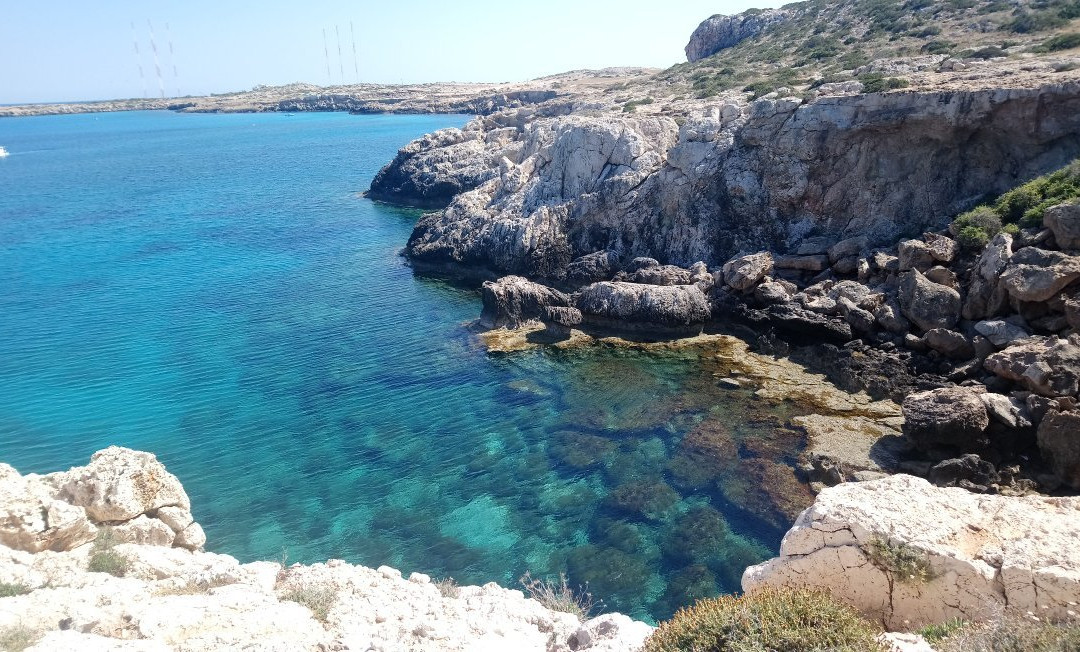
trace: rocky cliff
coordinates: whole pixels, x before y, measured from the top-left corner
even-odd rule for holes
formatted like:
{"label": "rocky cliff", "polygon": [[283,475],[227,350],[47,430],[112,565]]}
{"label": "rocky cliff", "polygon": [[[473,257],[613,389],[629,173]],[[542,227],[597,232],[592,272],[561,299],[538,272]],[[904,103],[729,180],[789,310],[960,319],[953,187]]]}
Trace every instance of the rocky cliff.
{"label": "rocky cliff", "polygon": [[424,198],[431,187],[462,191],[443,212],[427,216],[418,225],[406,248],[411,259],[424,265],[457,265],[557,280],[573,258],[607,249],[627,258],[646,256],[685,266],[697,261],[717,265],[739,251],[764,249],[794,253],[806,239],[822,236],[835,241],[863,235],[870,245],[881,245],[943,225],[949,217],[984,198],[1061,165],[1080,153],[1080,82],[1028,89],[990,89],[962,92],[868,94],[821,98],[808,102],[793,98],[718,102],[680,121],[660,116],[576,115],[536,119],[511,132],[486,119],[471,123],[467,137],[429,138],[409,144],[376,180],[371,190],[377,197]]}
{"label": "rocky cliff", "polygon": [[150,454],[114,447],[94,454],[89,465],[46,475],[21,475],[11,467],[0,463],[0,641],[31,650],[282,650],[462,650],[629,651],[637,649],[653,628],[618,614],[606,614],[585,622],[568,613],[553,611],[515,591],[489,584],[481,587],[434,583],[428,576],[413,572],[407,579],[390,567],[372,569],[335,560],[307,566],[266,561],[242,564],[232,557],[202,551],[206,538],[191,516],[189,500],[179,481]]}

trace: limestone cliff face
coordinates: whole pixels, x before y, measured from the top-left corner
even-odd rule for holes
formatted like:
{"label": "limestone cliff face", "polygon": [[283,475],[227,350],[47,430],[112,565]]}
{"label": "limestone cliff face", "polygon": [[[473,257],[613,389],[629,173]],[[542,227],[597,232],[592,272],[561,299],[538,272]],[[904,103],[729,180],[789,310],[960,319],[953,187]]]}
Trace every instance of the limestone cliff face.
{"label": "limestone cliff face", "polygon": [[[988,194],[1003,192],[1020,182],[1060,166],[1080,153],[1080,84],[1074,82],[1031,89],[996,89],[961,92],[893,93],[820,98],[807,104],[796,98],[720,103],[680,125],[670,118],[603,114],[529,118],[515,131],[482,127],[478,140],[498,142],[473,159],[462,155],[463,143],[442,144],[437,138],[410,144],[410,169],[396,161],[379,176],[399,174],[416,184],[433,174],[481,182],[473,189],[455,197],[445,211],[422,218],[408,243],[407,254],[420,264],[452,264],[545,278],[559,277],[572,258],[608,249],[625,256],[648,256],[687,267],[698,260],[717,265],[741,250],[789,251],[807,237],[822,236],[833,241],[865,235],[872,247],[937,226]],[[490,163],[485,173],[474,171],[480,158]]]}
{"label": "limestone cliff face", "polygon": [[724,49],[730,48],[747,39],[758,35],[768,26],[788,19],[792,12],[784,10],[768,10],[758,11],[753,10],[732,16],[715,15],[702,22],[693,33],[689,42],[685,48],[685,53],[688,61],[693,62],[710,56]]}

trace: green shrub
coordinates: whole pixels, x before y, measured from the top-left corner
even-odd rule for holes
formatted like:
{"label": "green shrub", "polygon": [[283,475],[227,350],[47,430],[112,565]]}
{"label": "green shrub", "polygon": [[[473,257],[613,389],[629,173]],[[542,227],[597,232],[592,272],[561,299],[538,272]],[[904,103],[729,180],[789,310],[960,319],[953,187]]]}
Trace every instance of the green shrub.
{"label": "green shrub", "polygon": [[938,643],[967,626],[966,622],[957,618],[938,624],[926,626],[917,632],[931,644]]}
{"label": "green shrub", "polygon": [[117,577],[123,577],[130,569],[131,562],[128,557],[114,550],[116,542],[112,531],[104,527],[98,534],[92,547],[88,563],[88,571],[108,573]]}
{"label": "green shrub", "polygon": [[772,651],[797,652],[827,650],[859,652],[885,649],[875,639],[879,631],[877,627],[860,617],[855,610],[834,600],[825,592],[803,589],[764,589],[740,596],[724,596],[702,600],[676,613],[672,619],[663,623],[646,641],[642,652],[681,652],[685,651],[730,652]]}
{"label": "green shrub", "polygon": [[1062,26],[1068,22],[1067,18],[1063,17],[1061,13],[1047,10],[1032,12],[1021,11],[1014,19],[1003,25],[1002,29],[1017,33],[1031,33],[1044,31]]}
{"label": "green shrub", "polygon": [[962,55],[963,58],[967,58],[987,60],[993,58],[1004,57],[1008,55],[1003,49],[997,46],[988,46],[972,51],[965,51]]}
{"label": "green shrub", "polygon": [[13,597],[30,593],[32,589],[27,585],[19,583],[12,583],[0,582],[0,598],[9,597]]}
{"label": "green shrub", "polygon": [[1040,52],[1053,52],[1080,47],[1080,33],[1069,33],[1052,37],[1035,49]]}
{"label": "green shrub", "polygon": [[38,632],[22,625],[15,625],[6,627],[0,628],[0,650],[7,652],[21,652],[35,644],[40,637]]}
{"label": "green shrub", "polygon": [[910,85],[906,79],[891,77],[887,78],[879,72],[858,77],[863,84],[863,93],[875,93],[904,88]]}
{"label": "green shrub", "polygon": [[924,583],[934,579],[934,574],[925,553],[904,543],[894,543],[882,538],[872,540],[867,549],[868,555],[872,563],[891,575],[898,581],[905,583]]}
{"label": "green shrub", "polygon": [[519,580],[529,598],[536,600],[550,610],[572,614],[582,621],[588,618],[592,610],[600,608],[587,588],[574,590],[569,586],[567,578],[564,574],[560,574],[558,581],[547,581],[534,578],[527,572]]}
{"label": "green shrub", "polygon": [[637,107],[645,105],[653,104],[655,100],[651,97],[647,97],[637,100],[632,100],[625,103],[622,110],[627,113],[636,111]]}
{"label": "green shrub", "polygon": [[331,587],[302,586],[289,589],[281,596],[282,600],[295,602],[308,608],[316,619],[322,622],[326,622],[329,612],[337,601],[337,592]]}
{"label": "green shrub", "polygon": [[942,639],[935,642],[935,649],[945,652],[1074,652],[1080,649],[1080,622],[1056,623],[1017,614],[1010,614],[989,623],[971,624],[948,632]]}
{"label": "green shrub", "polygon": [[935,40],[929,42],[922,46],[921,50],[929,54],[945,54],[950,52],[957,47],[955,43],[945,40]]}

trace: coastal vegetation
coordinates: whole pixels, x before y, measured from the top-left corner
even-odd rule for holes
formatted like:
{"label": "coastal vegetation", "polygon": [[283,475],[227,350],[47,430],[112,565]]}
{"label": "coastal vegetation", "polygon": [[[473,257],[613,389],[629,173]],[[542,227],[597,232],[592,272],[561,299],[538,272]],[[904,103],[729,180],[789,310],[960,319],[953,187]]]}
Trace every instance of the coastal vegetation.
{"label": "coastal vegetation", "polygon": [[835,600],[826,592],[802,589],[789,590],[763,589],[740,596],[724,596],[702,600],[690,607],[679,611],[671,620],[663,622],[646,642],[643,652],[684,652],[690,650],[717,652],[749,652],[773,650],[792,652],[808,652],[820,650],[863,652],[886,649],[876,639],[880,629],[859,615],[854,609]]}
{"label": "coastal vegetation", "polygon": [[558,580],[547,580],[533,577],[528,570],[519,580],[527,596],[532,599],[536,600],[545,607],[554,611],[568,613],[576,617],[581,621],[586,620],[595,610],[603,609],[603,604],[595,600],[593,596],[586,587],[576,589],[571,586],[565,574],[560,574]]}
{"label": "coastal vegetation", "polygon": [[121,578],[129,572],[131,563],[128,557],[115,550],[116,539],[111,529],[106,527],[101,529],[94,541],[88,562],[88,571],[106,573]]}
{"label": "coastal vegetation", "polygon": [[980,249],[1002,230],[1013,234],[1020,228],[1037,227],[1042,225],[1047,208],[1080,198],[1080,158],[1058,170],[1023,184],[990,201],[960,215],[951,223],[950,230],[963,247],[974,249]]}
{"label": "coastal vegetation", "polygon": [[[1022,0],[1014,3],[997,0],[853,0],[841,3],[811,0],[784,5],[779,11],[787,15],[782,21],[765,18],[759,33],[748,32],[743,40],[697,61],[678,64],[658,75],[659,80],[688,85],[697,98],[709,98],[731,89],[743,89],[760,96],[785,87],[796,95],[824,82],[870,81],[866,93],[906,88],[903,76],[872,63],[878,60],[909,59],[913,68],[937,69],[937,62],[913,61],[919,57],[946,55],[958,60],[1018,57],[1025,53],[1056,53],[1080,47],[1080,34],[1075,30],[1080,9],[1074,0]],[[762,17],[774,15],[775,10],[750,12],[742,15]],[[880,75],[878,79],[864,79],[871,74]]]}

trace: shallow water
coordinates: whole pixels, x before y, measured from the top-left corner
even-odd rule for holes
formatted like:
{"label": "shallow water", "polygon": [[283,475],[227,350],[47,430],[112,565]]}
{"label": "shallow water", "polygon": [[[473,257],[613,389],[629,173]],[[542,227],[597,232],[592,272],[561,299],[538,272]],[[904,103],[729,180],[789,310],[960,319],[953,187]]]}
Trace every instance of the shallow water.
{"label": "shallow water", "polygon": [[91,453],[112,443],[152,451],[183,481],[212,549],[248,560],[280,558],[308,562],[334,557],[373,566],[384,564],[468,583],[496,582],[513,587],[526,569],[543,578],[566,572],[572,584],[584,584],[611,609],[657,619],[703,595],[736,590],[742,569],[775,553],[785,521],[763,489],[786,481],[798,437],[783,426],[785,414],[755,403],[749,391],[718,389],[711,364],[692,353],[657,354],[606,348],[488,356],[469,327],[481,308],[476,292],[414,277],[398,254],[418,213],[371,203],[358,195],[398,147],[424,132],[465,123],[465,116],[189,115],[156,112],[10,119],[0,121],[0,141],[12,154],[0,164],[0,459],[26,472],[47,472],[85,463]]}

